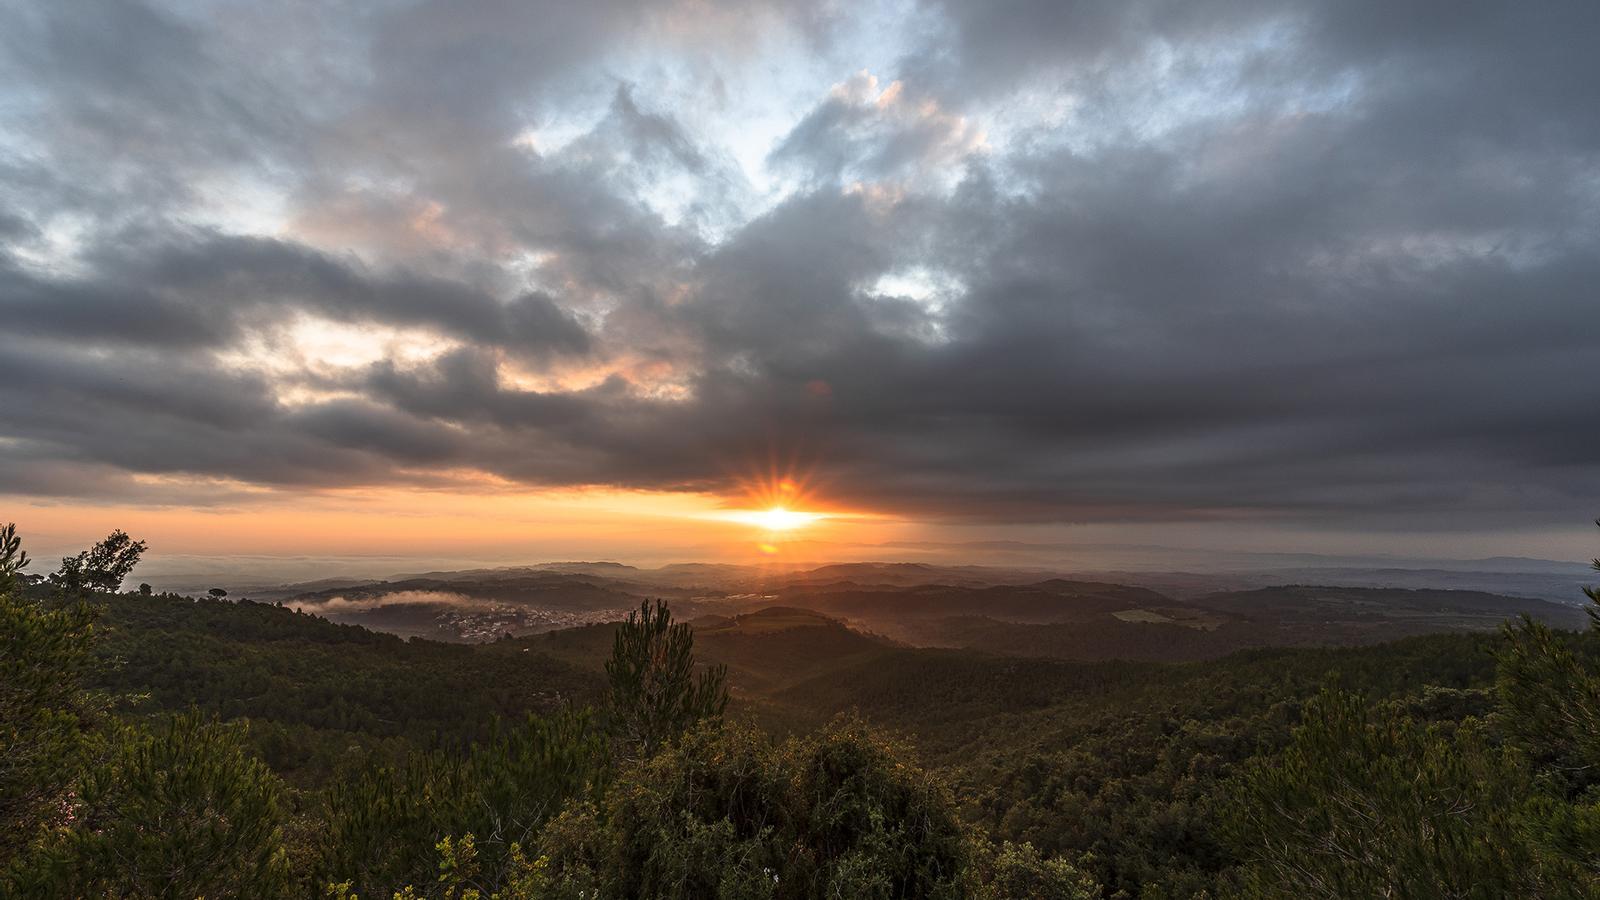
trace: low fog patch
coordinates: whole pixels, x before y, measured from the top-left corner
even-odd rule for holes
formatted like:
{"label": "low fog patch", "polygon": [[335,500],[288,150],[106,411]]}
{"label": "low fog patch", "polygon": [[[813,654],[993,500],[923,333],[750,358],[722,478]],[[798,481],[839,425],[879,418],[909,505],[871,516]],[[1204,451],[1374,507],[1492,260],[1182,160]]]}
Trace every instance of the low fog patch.
{"label": "low fog patch", "polygon": [[475,598],[456,592],[419,590],[403,590],[372,596],[347,597],[339,594],[324,601],[304,603],[297,605],[297,611],[318,614],[363,611],[385,606],[409,605],[442,606],[460,609],[477,609],[492,606],[492,601]]}

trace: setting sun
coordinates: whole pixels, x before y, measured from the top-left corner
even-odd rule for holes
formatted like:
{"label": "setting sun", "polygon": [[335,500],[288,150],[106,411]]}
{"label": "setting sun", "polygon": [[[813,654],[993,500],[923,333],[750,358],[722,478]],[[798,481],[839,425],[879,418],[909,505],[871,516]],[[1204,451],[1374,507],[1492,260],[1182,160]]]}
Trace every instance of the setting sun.
{"label": "setting sun", "polygon": [[789,530],[807,525],[821,518],[818,514],[799,512],[775,506],[764,511],[758,512],[755,516],[757,523],[768,530],[777,531]]}
{"label": "setting sun", "polygon": [[792,530],[813,524],[826,518],[825,514],[792,510],[779,506],[774,506],[766,509],[734,511],[727,516],[731,520],[756,526],[770,532],[779,532]]}

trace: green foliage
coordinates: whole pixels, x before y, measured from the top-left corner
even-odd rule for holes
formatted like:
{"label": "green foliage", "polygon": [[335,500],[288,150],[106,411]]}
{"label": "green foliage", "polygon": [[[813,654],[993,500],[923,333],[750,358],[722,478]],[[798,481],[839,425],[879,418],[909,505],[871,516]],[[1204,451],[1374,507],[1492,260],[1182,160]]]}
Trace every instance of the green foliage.
{"label": "green foliage", "polygon": [[16,532],[16,527],[13,522],[0,529],[0,594],[8,594],[15,591],[18,573],[30,563],[27,553],[21,549],[21,538]]}
{"label": "green foliage", "polygon": [[[1588,607],[1592,622],[1589,632],[1576,640],[1528,619],[1505,628],[1506,648],[1498,655],[1499,673],[1497,687],[1506,730],[1537,766],[1559,782],[1559,789],[1570,798],[1600,785],[1600,606]],[[1600,590],[1585,588],[1586,595],[1600,605]],[[1600,571],[1600,558],[1593,565]]]}
{"label": "green foliage", "polygon": [[610,727],[627,752],[647,756],[658,751],[664,744],[702,720],[721,717],[728,703],[725,666],[716,666],[695,674],[693,629],[687,624],[673,622],[666,603],[645,601],[616,631],[611,659],[605,665],[608,682],[607,707]]}
{"label": "green foliage", "polygon": [[80,602],[54,608],[15,594],[17,571],[28,562],[12,525],[0,530],[0,632],[0,869],[13,859],[47,826],[60,820],[64,794],[76,771],[86,728],[94,709],[80,682],[88,660],[93,612]]}
{"label": "green foliage", "polygon": [[1062,858],[1046,859],[1029,843],[1017,844],[1005,842],[998,849],[990,866],[991,872],[986,884],[986,895],[997,900],[1099,900],[1101,888],[1091,877]]}
{"label": "green foliage", "polygon": [[906,898],[971,896],[978,887],[978,838],[962,824],[945,785],[905,760],[905,750],[852,720],[840,720],[817,733],[778,744],[751,726],[700,727],[659,753],[624,770],[597,804],[573,806],[549,827],[542,842],[555,883],[607,898]]}
{"label": "green foliage", "polygon": [[[446,837],[436,844],[438,875],[427,887],[420,889],[412,884],[392,893],[394,900],[417,900],[424,897],[442,900],[567,900],[583,900],[579,895],[555,888],[548,875],[548,860],[542,857],[530,860],[518,844],[510,847],[508,871],[503,886],[493,889],[482,888],[482,871],[474,835],[469,833],[456,839]],[[326,897],[330,900],[360,900],[351,881],[327,884]]]}
{"label": "green foliage", "polygon": [[1451,733],[1437,725],[1422,726],[1390,707],[1373,707],[1354,694],[1326,690],[1306,706],[1290,745],[1279,757],[1254,765],[1238,782],[1239,804],[1233,811],[1232,833],[1247,863],[1240,877],[1247,893],[1255,896],[1333,898],[1369,896],[1489,898],[1548,895],[1561,881],[1542,871],[1520,821],[1519,806],[1531,785],[1508,751],[1492,746],[1480,724],[1470,719]]}
{"label": "green foliage", "polygon": [[[1234,840],[1248,861],[1239,878],[1251,893],[1264,896],[1438,896],[1461,897],[1540,896],[1600,897],[1600,617],[1591,609],[1597,625],[1583,635],[1562,634],[1529,619],[1506,627],[1497,658],[1495,732],[1469,716],[1453,728],[1416,723],[1393,704],[1374,708],[1353,695],[1328,692],[1309,705],[1289,747],[1280,756],[1259,763],[1239,782],[1240,800],[1233,810]],[[1440,693],[1423,695],[1437,707]]]}
{"label": "green foliage", "polygon": [[[1583,589],[1585,594],[1592,603],[1600,607],[1600,587],[1587,587]],[[1596,558],[1592,560],[1592,566],[1596,571],[1600,571],[1600,558]],[[1597,616],[1595,609],[1590,610],[1591,618],[1600,621],[1600,616]],[[1596,525],[1600,527],[1600,519],[1596,519]]]}
{"label": "green foliage", "polygon": [[[915,897],[1030,898],[1260,896],[1595,896],[1600,870],[1600,628],[1580,636],[1527,622],[1495,635],[1442,635],[1353,650],[1259,650],[1200,664],[1076,663],[889,647],[798,609],[736,619],[697,636],[657,601],[614,629],[588,629],[571,665],[548,656],[569,635],[472,647],[396,639],[264,604],[160,595],[110,595],[144,547],[120,533],[62,564],[52,601],[19,573],[27,558],[12,528],[0,529],[0,818],[10,869],[4,895],[256,896],[273,894],[509,900],[594,897]],[[113,709],[134,722],[191,705],[239,724],[226,728],[191,714],[152,733],[108,719],[94,689],[122,698]],[[722,666],[698,667],[695,652],[734,666],[744,707],[786,742],[744,725],[717,727],[729,699]],[[912,735],[938,774],[910,765],[906,749],[852,720],[812,729],[845,708]],[[493,727],[591,696],[607,701],[594,722],[571,711]],[[306,790],[285,792],[252,753]],[[105,613],[62,601],[93,594]],[[1330,678],[1357,693],[1321,692]]]}
{"label": "green foliage", "polygon": [[1522,748],[1532,763],[1560,783],[1563,794],[1574,795],[1600,784],[1600,667],[1596,666],[1595,651],[1600,649],[1600,637],[1592,633],[1576,641],[1572,635],[1558,633],[1539,623],[1527,621],[1506,628],[1506,645],[1498,655],[1499,673],[1496,688],[1502,714],[1499,722],[1511,739]]}
{"label": "green foliage", "polygon": [[[1217,830],[1221,809],[1230,799],[1229,777],[1252,759],[1285,747],[1304,700],[1315,695],[1331,674],[1373,697],[1414,703],[1413,717],[1433,720],[1489,711],[1496,635],[1434,635],[1366,648],[1255,650],[1200,664],[1077,663],[984,656],[960,651],[902,650],[822,676],[778,695],[787,711],[806,710],[824,717],[841,708],[856,708],[875,723],[909,732],[926,761],[945,770],[969,817],[997,839],[1031,843],[1043,853],[1063,854],[1091,872],[1110,895],[1188,898],[1202,892],[1226,897],[1224,877],[1238,859]],[[776,720],[786,729],[806,729],[826,720],[797,715]],[[1420,684],[1437,687],[1416,697]]]}
{"label": "green foliage", "polygon": [[571,699],[581,701],[599,694],[599,677],[539,653],[401,639],[263,603],[193,599],[175,595],[105,597],[91,685],[112,693],[143,698],[132,710],[139,713],[200,708],[226,719],[248,718],[254,749],[295,785],[315,787],[373,751],[395,760],[441,735],[458,745],[487,738],[492,720],[558,711]]}
{"label": "green foliage", "polygon": [[44,854],[24,882],[45,896],[174,898],[275,897],[285,894],[289,882],[279,783],[266,767],[245,752],[239,730],[194,713],[173,718],[157,732],[129,726],[113,734],[107,757],[88,770],[78,789],[71,827]]}
{"label": "green foliage", "polygon": [[124,531],[116,530],[93,547],[72,557],[63,558],[60,568],[51,577],[51,584],[65,597],[78,597],[88,593],[111,593],[119,590],[123,581],[137,564],[146,549],[146,542],[133,540]]}
{"label": "green foliage", "polygon": [[541,826],[571,798],[582,795],[601,774],[606,744],[586,714],[569,712],[545,718],[531,717],[516,727],[496,728],[489,739],[463,753],[440,751],[413,754],[402,766],[371,765],[329,787],[326,804],[326,828],[321,867],[326,876],[349,880],[354,891],[378,896],[409,884],[427,883],[433,850],[440,836],[474,834],[472,886],[490,892],[502,889],[517,877],[519,849],[532,843]]}
{"label": "green foliage", "polygon": [[[1506,628],[1506,647],[1499,655],[1500,723],[1510,741],[1535,770],[1539,791],[1530,800],[1528,815],[1531,836],[1547,859],[1574,870],[1573,880],[1600,896],[1600,606],[1590,604],[1591,628],[1579,636],[1560,634],[1529,620]],[[1585,588],[1586,596],[1600,605],[1600,590]]]}

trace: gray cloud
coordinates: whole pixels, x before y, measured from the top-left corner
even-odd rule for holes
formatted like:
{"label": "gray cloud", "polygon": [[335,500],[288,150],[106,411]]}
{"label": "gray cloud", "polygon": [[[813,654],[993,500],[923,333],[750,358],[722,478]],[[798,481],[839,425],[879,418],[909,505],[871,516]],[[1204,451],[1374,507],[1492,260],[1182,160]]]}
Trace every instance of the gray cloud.
{"label": "gray cloud", "polygon": [[583,327],[545,295],[534,291],[505,301],[471,285],[410,272],[372,273],[356,262],[334,258],[301,245],[276,240],[183,232],[160,241],[133,240],[98,249],[90,255],[97,274],[91,278],[41,279],[16,270],[0,287],[0,293],[16,333],[67,340],[89,338],[140,345],[166,345],[178,348],[219,345],[236,338],[253,317],[297,311],[315,312],[335,320],[429,327],[470,340],[532,354],[547,352],[582,353],[590,340]]}
{"label": "gray cloud", "polygon": [[[417,5],[223,23],[120,3],[101,16],[16,10],[0,73],[24,73],[13,140],[0,144],[1,490],[49,495],[127,491],[117,473],[179,475],[283,486],[434,483],[447,471],[478,471],[530,484],[726,490],[774,454],[814,470],[825,492],[867,506],[936,517],[1015,521],[1210,519],[1464,527],[1581,522],[1600,489],[1600,341],[1600,111],[1586,95],[1599,78],[1592,4],[1399,6],[1388,4],[939,2],[925,10],[940,25],[875,82],[846,70],[765,154],[784,192],[763,194],[695,109],[607,69],[643,43],[670,54],[735,54],[664,12],[627,4]],[[239,362],[306,315],[320,322],[414,331],[438,339],[439,352],[291,371]],[[746,35],[790,27],[830,54],[849,42],[809,9],[725,7],[705,16]],[[270,235],[237,224],[215,200],[215,179],[278,199],[285,223]],[[575,97],[589,115],[564,142],[548,136]],[[241,50],[244,27],[258,28],[270,49]],[[64,232],[76,248],[67,262],[52,260]]]}

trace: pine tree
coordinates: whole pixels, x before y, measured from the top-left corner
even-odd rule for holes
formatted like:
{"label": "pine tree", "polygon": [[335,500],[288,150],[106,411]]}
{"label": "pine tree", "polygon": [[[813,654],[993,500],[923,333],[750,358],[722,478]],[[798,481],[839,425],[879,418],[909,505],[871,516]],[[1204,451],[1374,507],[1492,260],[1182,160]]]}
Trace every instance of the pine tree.
{"label": "pine tree", "polygon": [[0,595],[9,594],[16,589],[20,570],[26,567],[31,561],[26,552],[21,549],[21,538],[17,535],[15,523],[11,523],[0,529]]}
{"label": "pine tree", "polygon": [[73,826],[55,847],[48,848],[23,884],[45,896],[116,896],[162,898],[270,898],[287,894],[290,878],[282,831],[284,821],[279,780],[244,748],[242,730],[193,713],[172,718],[157,732],[127,725],[111,736],[108,758],[88,771],[80,785]]}
{"label": "pine tree", "polygon": [[[1499,721],[1513,745],[1533,767],[1541,790],[1531,798],[1526,818],[1531,836],[1553,864],[1571,866],[1575,883],[1581,881],[1594,895],[1600,895],[1600,587],[1584,589],[1590,601],[1591,628],[1579,635],[1562,634],[1529,619],[1505,628],[1506,647],[1498,656],[1497,690],[1500,707]],[[1600,558],[1593,565],[1600,571]]]}
{"label": "pine tree", "polygon": [[627,755],[648,756],[660,750],[664,744],[702,720],[719,718],[727,707],[726,666],[715,666],[695,674],[694,637],[691,626],[673,621],[666,603],[646,601],[617,628],[612,655],[605,667],[608,679],[607,700],[610,727]]}
{"label": "pine tree", "polygon": [[1238,802],[1226,827],[1248,862],[1242,870],[1240,895],[1284,898],[1411,897],[1489,898],[1566,895],[1558,890],[1566,881],[1543,869],[1523,830],[1520,805],[1532,785],[1510,752],[1493,746],[1481,724],[1468,719],[1453,735],[1414,722],[1391,707],[1373,707],[1357,695],[1328,690],[1307,704],[1289,747],[1279,756],[1258,762],[1237,784]]}
{"label": "pine tree", "polygon": [[435,846],[441,839],[474,835],[474,885],[489,892],[501,889],[516,876],[518,847],[530,846],[545,822],[597,780],[605,759],[605,742],[586,713],[566,712],[548,717],[532,716],[511,727],[496,723],[489,739],[461,754],[439,751],[416,754],[398,768],[374,763],[330,788],[326,800],[326,832],[320,878],[326,882],[343,882],[361,896],[386,896],[408,884],[422,884],[430,880]]}
{"label": "pine tree", "polygon": [[62,820],[65,793],[77,770],[86,727],[93,709],[81,683],[88,659],[93,611],[82,602],[50,607],[16,593],[19,572],[29,561],[13,524],[0,529],[0,870],[12,863],[45,826]]}

